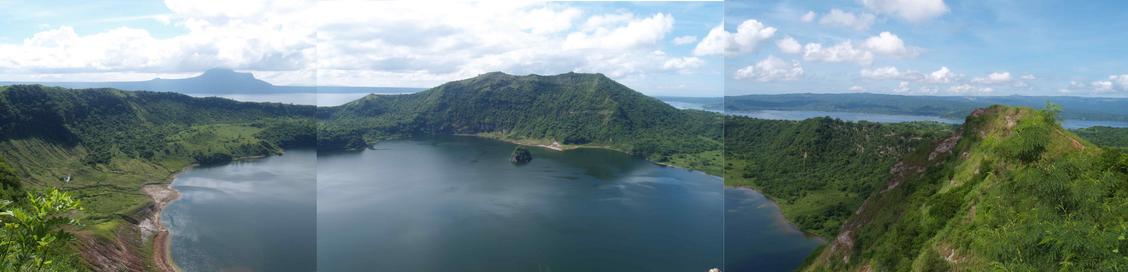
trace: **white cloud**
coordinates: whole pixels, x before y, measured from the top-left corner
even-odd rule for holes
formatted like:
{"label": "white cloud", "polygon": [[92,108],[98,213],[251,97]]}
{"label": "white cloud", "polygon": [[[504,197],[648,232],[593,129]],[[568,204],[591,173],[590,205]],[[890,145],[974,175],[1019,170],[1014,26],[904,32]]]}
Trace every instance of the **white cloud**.
{"label": "white cloud", "polygon": [[948,67],[943,66],[936,71],[932,72],[925,78],[927,82],[936,83],[948,83],[953,81],[959,78],[959,75],[954,73],[950,71]]}
{"label": "white cloud", "polygon": [[730,33],[724,30],[722,26],[718,26],[712,29],[705,38],[704,37],[694,50],[694,54],[699,56],[723,54],[730,55],[753,52],[757,51],[761,42],[770,39],[775,33],[777,29],[773,27],[767,26],[757,20],[751,19],[743,22],[739,25],[735,33]]}
{"label": "white cloud", "polygon": [[838,9],[830,9],[832,10],[820,19],[819,23],[823,25],[852,28],[859,31],[863,31],[869,28],[875,22],[875,17],[873,14],[863,13],[855,14],[850,12],[846,12]]}
{"label": "white cloud", "polygon": [[895,67],[889,66],[887,67],[883,67],[872,69],[862,69],[860,72],[861,76],[865,78],[881,80],[890,79],[898,79],[902,77],[902,73]]}
{"label": "white cloud", "polygon": [[1113,83],[1110,81],[1093,81],[1091,85],[1094,90],[1098,92],[1104,92],[1111,91],[1113,88]]}
{"label": "white cloud", "polygon": [[851,91],[858,92],[864,91],[864,88],[860,86],[856,85],[852,86],[847,90]]}
{"label": "white cloud", "polygon": [[697,41],[697,37],[696,36],[688,35],[684,35],[686,36],[682,36],[676,37],[672,42],[676,45],[682,45],[689,44],[693,43]]}
{"label": "white cloud", "polygon": [[1120,75],[1109,75],[1108,80],[1100,81],[1095,81],[1090,84],[1093,89],[1097,92],[1108,92],[1113,90],[1122,91],[1128,91],[1128,74],[1122,74]]}
{"label": "white cloud", "polygon": [[566,50],[599,48],[604,49],[621,49],[634,48],[640,46],[652,45],[663,39],[673,28],[674,17],[661,13],[645,19],[632,21],[623,26],[610,29],[601,28],[591,31],[582,31],[570,33],[563,42],[562,48]]}
{"label": "white cloud", "polygon": [[1034,80],[1037,78],[1034,75],[1030,74],[1025,74],[1020,77],[1020,79],[1025,80]]}
{"label": "white cloud", "polygon": [[135,75],[196,73],[212,67],[224,67],[248,71],[270,71],[274,73],[271,82],[277,84],[312,84],[315,65],[315,24],[310,22],[314,16],[308,12],[314,3],[301,1],[241,1],[237,3],[210,3],[206,1],[188,1],[170,0],[165,2],[172,14],[155,16],[154,20],[167,20],[170,25],[183,28],[185,33],[167,37],[155,37],[146,30],[127,27],[121,27],[79,36],[71,26],[61,26],[34,34],[20,43],[0,44],[0,72],[6,77],[32,79],[37,77],[46,79],[59,74],[105,74],[105,79],[120,78],[131,78]]}
{"label": "white cloud", "polygon": [[808,61],[829,62],[855,62],[864,65],[872,64],[874,56],[871,52],[854,47],[850,41],[846,41],[833,46],[825,48],[820,43],[809,43],[804,46],[803,59]]}
{"label": "white cloud", "polygon": [[663,65],[663,69],[670,70],[676,70],[682,72],[687,72],[690,70],[698,68],[704,65],[704,61],[699,58],[695,57],[683,57],[681,58],[672,58],[665,61]]}
{"label": "white cloud", "polygon": [[777,81],[785,81],[796,80],[804,75],[804,70],[796,60],[789,63],[773,56],[770,56],[753,65],[747,66],[736,71],[734,79],[753,79],[760,82]]}
{"label": "white cloud", "polygon": [[[704,59],[687,58],[657,51],[673,41],[686,38],[672,36],[677,21],[673,15],[665,13],[636,14],[619,10],[602,13],[586,9],[574,11],[575,6],[560,3],[493,1],[473,2],[454,1],[436,5],[432,2],[338,1],[320,1],[318,6],[323,18],[318,35],[318,83],[329,85],[405,86],[430,87],[448,81],[475,76],[482,73],[498,71],[514,74],[556,74],[570,71],[602,73],[627,84],[673,73],[692,73],[703,68]],[[551,20],[552,24],[530,27],[539,23],[540,17],[569,19]]]}
{"label": "white cloud", "polygon": [[901,81],[896,88],[895,88],[891,91],[901,93],[908,92],[910,88],[910,86],[909,82],[905,81]]}
{"label": "white cloud", "polygon": [[896,35],[889,32],[881,32],[879,35],[870,37],[863,42],[862,47],[882,54],[906,57],[913,57],[919,54],[917,49],[906,47],[903,41]]}
{"label": "white cloud", "polygon": [[943,0],[861,0],[864,6],[878,13],[894,15],[911,22],[919,22],[940,16],[948,12],[949,9]]}
{"label": "white cloud", "polygon": [[968,84],[959,84],[961,85],[956,85],[949,88],[948,92],[955,94],[984,94],[993,92],[993,89],[988,87],[978,87]]}
{"label": "white cloud", "polygon": [[971,80],[973,83],[988,84],[998,84],[1011,82],[1012,78],[1010,72],[993,72],[984,77],[977,77]]}
{"label": "white cloud", "polygon": [[808,11],[808,12],[801,16],[800,19],[803,22],[812,22],[815,18],[817,16],[815,12],[813,11]]}
{"label": "white cloud", "polygon": [[798,54],[802,49],[802,45],[792,37],[788,36],[781,39],[777,40],[776,44],[780,51],[785,53],[794,54]]}

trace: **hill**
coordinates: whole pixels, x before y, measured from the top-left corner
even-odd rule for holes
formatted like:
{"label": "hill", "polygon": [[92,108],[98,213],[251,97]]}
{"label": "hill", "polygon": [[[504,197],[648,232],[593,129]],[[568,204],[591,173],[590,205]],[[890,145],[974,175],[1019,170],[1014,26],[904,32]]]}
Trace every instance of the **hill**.
{"label": "hill", "polygon": [[142,185],[167,183],[173,174],[191,165],[221,163],[240,158],[280,154],[284,148],[314,146],[316,139],[313,106],[299,106],[274,103],[248,103],[219,98],[194,98],[182,94],[108,89],[67,89],[37,85],[0,86],[0,163],[0,176],[6,198],[20,191],[40,191],[53,187],[74,194],[87,209],[80,217],[89,227],[79,231],[81,239],[79,246],[88,261],[110,261],[131,267],[142,266],[148,258],[137,257],[150,251],[142,243],[139,223],[150,216],[153,201],[141,191]]}
{"label": "hill", "polygon": [[727,96],[723,102],[725,111],[780,110],[827,111],[887,114],[936,116],[948,118],[961,119],[975,109],[998,104],[1011,106],[1034,107],[1042,107],[1048,102],[1060,105],[1063,109],[1061,115],[1062,119],[1079,120],[1099,120],[1128,121],[1128,98],[1075,97],[1071,96],[917,96],[864,93],[824,94],[806,94],[751,95]]}
{"label": "hill", "polygon": [[724,155],[725,167],[725,185],[751,187],[763,193],[779,205],[782,213],[802,230],[826,238],[833,237],[841,225],[861,204],[870,194],[878,189],[890,175],[889,169],[899,157],[933,143],[954,130],[952,125],[926,122],[883,124],[870,122],[849,122],[823,117],[800,121],[766,120],[728,115],[725,119]]}
{"label": "hill", "polygon": [[892,176],[846,222],[834,240],[810,260],[807,271],[981,271],[988,270],[1021,271],[1047,270],[1116,271],[1128,269],[1125,219],[1128,215],[1128,155],[1091,144],[1059,126],[1056,108],[1039,111],[1028,108],[994,106],[972,112],[961,128],[929,148],[919,149],[899,160],[891,169]]}
{"label": "hill", "polygon": [[318,147],[325,150],[359,149],[381,140],[439,135],[470,134],[529,144],[551,144],[556,141],[566,148],[585,147],[611,148],[656,161],[703,170],[720,174],[721,127],[722,115],[696,110],[679,110],[657,99],[641,94],[600,74],[569,73],[551,76],[530,75],[517,76],[494,72],[468,79],[451,82],[417,93],[400,95],[371,95],[337,107],[319,108],[318,118],[321,122]]}

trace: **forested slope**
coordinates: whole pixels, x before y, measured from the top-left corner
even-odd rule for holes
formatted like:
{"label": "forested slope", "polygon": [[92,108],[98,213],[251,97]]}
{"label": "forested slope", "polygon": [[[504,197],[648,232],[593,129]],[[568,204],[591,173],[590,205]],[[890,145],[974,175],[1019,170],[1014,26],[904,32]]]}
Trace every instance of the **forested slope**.
{"label": "forested slope", "polygon": [[848,122],[824,117],[799,121],[767,120],[730,116],[725,118],[725,184],[732,186],[745,186],[755,188],[774,200],[788,219],[795,223],[803,230],[824,237],[832,237],[848,216],[889,177],[889,169],[899,157],[917,148],[934,143],[953,129],[950,125],[926,122],[886,124],[867,122]]}
{"label": "forested slope", "polygon": [[546,144],[556,141],[566,146],[592,146],[616,149],[644,158],[709,171],[719,175],[722,126],[721,114],[690,110],[678,110],[654,98],[643,95],[600,74],[569,73],[551,76],[517,76],[494,72],[463,80],[450,82],[422,92],[402,95],[371,95],[337,107],[319,108],[318,117],[320,121],[319,149],[358,149],[385,139],[457,134],[473,134],[526,143]]}

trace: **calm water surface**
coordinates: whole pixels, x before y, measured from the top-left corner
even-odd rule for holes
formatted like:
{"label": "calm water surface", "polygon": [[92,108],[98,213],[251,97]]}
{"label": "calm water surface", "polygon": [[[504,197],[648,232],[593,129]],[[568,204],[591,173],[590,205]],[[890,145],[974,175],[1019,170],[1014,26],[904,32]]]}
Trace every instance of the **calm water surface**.
{"label": "calm water surface", "polygon": [[365,152],[318,156],[318,261],[320,271],[703,271],[723,265],[723,186],[720,178],[684,169],[663,167],[608,150],[586,149],[560,153],[533,147],[533,162],[518,167],[507,160],[514,145],[492,140],[469,137],[452,137],[433,140],[384,142]]}
{"label": "calm water surface", "polygon": [[198,167],[181,173],[171,184],[181,193],[181,198],[169,205],[161,215],[162,222],[171,230],[172,253],[174,261],[185,271],[316,271],[316,199],[316,153],[312,151],[287,151],[285,155],[212,167]]}

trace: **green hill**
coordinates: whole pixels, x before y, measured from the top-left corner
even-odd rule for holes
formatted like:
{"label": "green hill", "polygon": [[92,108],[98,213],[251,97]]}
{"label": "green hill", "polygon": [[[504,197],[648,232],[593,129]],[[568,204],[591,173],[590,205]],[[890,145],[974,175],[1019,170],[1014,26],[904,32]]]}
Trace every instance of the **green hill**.
{"label": "green hill", "polygon": [[321,124],[318,147],[322,149],[358,149],[386,139],[458,134],[473,134],[528,144],[549,144],[557,141],[566,148],[583,146],[611,148],[655,161],[720,173],[721,128],[721,114],[690,110],[678,110],[655,98],[643,95],[600,74],[586,74],[570,73],[551,76],[528,75],[517,76],[494,72],[468,79],[451,82],[418,93],[399,95],[373,95],[336,107],[320,108],[318,114]]}
{"label": "green hill", "polygon": [[121,263],[137,262],[148,263],[136,254],[147,254],[148,249],[140,244],[137,221],[148,216],[152,202],[141,190],[142,185],[167,183],[172,174],[194,164],[223,163],[234,159],[279,154],[286,147],[313,146],[316,142],[315,107],[265,103],[248,103],[219,98],[194,98],[182,94],[108,89],[68,89],[30,85],[0,87],[0,180],[3,186],[2,196],[10,200],[20,191],[40,191],[53,187],[73,194],[86,206],[81,218],[88,227],[79,231],[84,255],[88,260],[117,256]]}
{"label": "green hill", "polygon": [[1059,126],[1056,111],[995,106],[973,112],[961,128],[932,147],[920,149],[902,158],[891,169],[892,175],[843,226],[835,239],[812,258],[805,271],[1028,271],[1049,270],[1120,271],[1128,269],[1128,156],[1116,150],[1103,149],[1080,138]]}
{"label": "green hill", "polygon": [[762,192],[780,206],[782,213],[802,230],[824,237],[832,237],[842,224],[862,202],[889,177],[889,169],[898,158],[920,147],[933,143],[952,131],[953,126],[928,122],[884,124],[868,122],[849,122],[823,117],[799,121],[765,120],[734,116],[725,118],[725,183],[729,185],[750,187]]}

